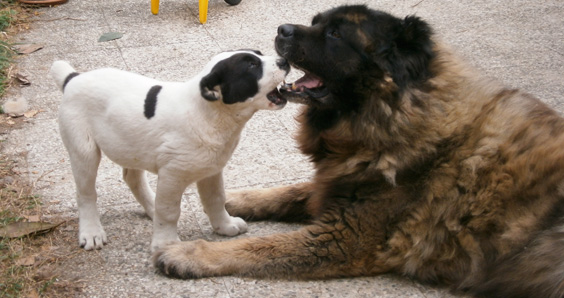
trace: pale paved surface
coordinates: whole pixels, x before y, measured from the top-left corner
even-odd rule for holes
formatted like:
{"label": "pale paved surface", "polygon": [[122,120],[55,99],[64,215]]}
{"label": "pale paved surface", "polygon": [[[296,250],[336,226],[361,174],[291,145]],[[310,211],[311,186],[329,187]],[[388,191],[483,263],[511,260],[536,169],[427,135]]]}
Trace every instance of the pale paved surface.
{"label": "pale paved surface", "polygon": [[[209,57],[221,51],[242,48],[256,48],[267,54],[274,54],[273,42],[277,26],[283,23],[297,23],[308,24],[315,13],[349,1],[327,0],[243,0],[239,6],[230,7],[221,0],[211,0],[207,25],[198,24],[198,4],[196,0],[162,0],[159,16],[150,15],[149,0],[70,0],[67,4],[51,8],[41,8],[31,31],[18,37],[20,42],[45,44],[44,49],[19,59],[22,74],[27,75],[32,85],[13,92],[13,97],[24,96],[33,108],[42,110],[26,128],[1,136],[9,153],[27,153],[29,171],[32,181],[42,176],[36,185],[45,201],[53,203],[49,211],[56,216],[76,217],[75,192],[67,156],[59,137],[56,116],[60,94],[47,74],[50,64],[57,59],[69,60],[79,71],[108,66],[134,71],[163,80],[184,80],[197,73]],[[184,281],[169,279],[155,273],[148,259],[151,233],[151,224],[122,181],[120,168],[104,159],[100,169],[98,187],[102,221],[112,242],[101,251],[82,253],[64,265],[65,274],[82,279],[86,286],[84,296],[93,297],[310,297],[450,297],[447,291],[423,286],[401,277],[388,275],[379,277],[310,282],[269,281],[229,277]],[[563,0],[523,1],[513,0],[446,1],[430,0],[370,0],[362,2],[398,15],[416,14],[428,20],[442,37],[487,74],[512,86],[527,90],[561,111],[564,91],[564,4]],[[293,118],[297,110],[295,105],[290,104],[280,112],[260,112],[251,120],[243,134],[241,144],[225,171],[227,188],[262,187],[307,180],[311,174],[311,168],[295,148],[292,138],[296,125]],[[180,225],[180,235],[183,240],[205,239],[221,240],[225,238],[213,234],[199,203],[195,190],[192,186],[186,191]],[[251,223],[246,237],[294,229],[298,226],[268,223]],[[97,43],[99,36],[108,31],[121,31],[125,35],[117,41]],[[76,234],[76,220],[61,228],[65,232]],[[75,241],[67,245],[78,246]]]}

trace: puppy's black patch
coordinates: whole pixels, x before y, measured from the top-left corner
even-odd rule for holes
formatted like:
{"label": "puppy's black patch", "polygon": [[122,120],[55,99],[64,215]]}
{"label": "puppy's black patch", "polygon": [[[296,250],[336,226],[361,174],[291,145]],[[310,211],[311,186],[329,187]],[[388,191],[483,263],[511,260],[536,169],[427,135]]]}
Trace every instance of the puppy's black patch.
{"label": "puppy's black patch", "polygon": [[63,92],[65,88],[69,81],[73,78],[79,75],[79,73],[77,72],[73,72],[69,74],[65,79],[63,83]]}
{"label": "puppy's black patch", "polygon": [[[222,98],[225,104],[233,104],[239,102],[243,102],[247,99],[257,94],[259,90],[258,81],[263,77],[263,68],[261,59],[253,54],[247,53],[240,53],[232,56],[217,63],[212,69],[210,73],[203,78],[200,82],[201,95],[207,100],[212,101]],[[221,97],[218,96],[217,92],[212,91],[219,86],[221,93]]]}
{"label": "puppy's black patch", "polygon": [[157,96],[160,91],[163,87],[159,85],[154,85],[148,92],[145,100],[144,109],[144,114],[147,119],[148,119],[152,118],[155,114],[156,107],[157,101]]}

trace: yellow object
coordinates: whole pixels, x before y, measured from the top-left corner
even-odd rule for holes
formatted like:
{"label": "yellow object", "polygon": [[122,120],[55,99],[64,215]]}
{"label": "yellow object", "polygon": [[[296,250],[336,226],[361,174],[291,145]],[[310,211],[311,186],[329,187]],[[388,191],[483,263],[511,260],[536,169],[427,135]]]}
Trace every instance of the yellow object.
{"label": "yellow object", "polygon": [[205,24],[207,20],[208,2],[208,0],[199,0],[199,19],[201,24]]}
{"label": "yellow object", "polygon": [[[208,1],[209,0],[199,0],[199,19],[201,24],[205,24],[207,21]],[[159,0],[151,0],[151,11],[154,15],[158,14],[159,8]]]}
{"label": "yellow object", "polygon": [[151,0],[151,10],[152,14],[156,15],[157,13],[158,15],[159,7],[159,0]]}

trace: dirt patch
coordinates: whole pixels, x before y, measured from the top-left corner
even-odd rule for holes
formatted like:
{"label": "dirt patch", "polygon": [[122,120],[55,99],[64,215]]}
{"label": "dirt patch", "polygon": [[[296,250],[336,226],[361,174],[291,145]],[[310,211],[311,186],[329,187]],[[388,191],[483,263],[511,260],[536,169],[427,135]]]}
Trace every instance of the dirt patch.
{"label": "dirt patch", "polygon": [[[35,194],[34,186],[38,181],[31,181],[29,175],[21,169],[27,169],[27,163],[25,154],[7,154],[4,149],[4,143],[11,131],[29,125],[30,117],[23,115],[12,115],[0,114],[0,230],[16,223],[41,222],[45,221],[62,224],[53,229],[43,233],[33,233],[23,236],[11,238],[5,235],[0,237],[0,297],[69,297],[76,296],[82,292],[83,282],[65,274],[64,264],[83,252],[76,245],[76,233],[78,226],[76,220],[69,220],[51,213],[45,216],[49,206],[42,201],[41,197]],[[2,34],[2,42],[10,43],[10,38],[21,32],[29,29],[30,25],[29,20],[37,13],[32,9],[20,6],[16,1],[3,1],[0,9],[14,11],[16,17]],[[5,73],[6,77],[11,78],[10,74],[17,68],[17,60],[14,60]],[[17,88],[17,86],[8,84],[8,88]]]}
{"label": "dirt patch", "polygon": [[[74,296],[82,291],[82,282],[64,275],[63,264],[82,252],[75,243],[78,226],[76,220],[68,221],[50,213],[46,221],[44,214],[48,207],[41,201],[41,197],[34,194],[34,183],[30,183],[26,173],[21,173],[16,169],[23,168],[21,163],[25,162],[25,156],[8,156],[3,153],[0,162],[0,229],[18,222],[50,222],[62,224],[48,233],[40,234],[32,234],[15,238],[0,238],[0,292],[6,297],[65,297]],[[3,129],[14,129],[10,127]]]}

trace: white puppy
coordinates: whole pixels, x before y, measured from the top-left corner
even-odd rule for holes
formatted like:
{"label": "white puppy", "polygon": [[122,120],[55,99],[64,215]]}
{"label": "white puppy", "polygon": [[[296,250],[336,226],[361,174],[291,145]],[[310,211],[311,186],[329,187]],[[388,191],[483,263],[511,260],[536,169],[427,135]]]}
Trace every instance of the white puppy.
{"label": "white puppy", "polygon": [[[59,111],[59,121],[61,137],[68,152],[77,190],[77,198],[79,213],[79,244],[87,250],[100,249],[108,240],[101,224],[96,204],[97,197],[95,183],[102,152],[110,159],[123,167],[123,178],[149,217],[153,219],[152,251],[169,241],[178,241],[177,224],[180,213],[181,196],[188,185],[196,181],[201,201],[215,232],[222,235],[233,236],[246,231],[247,225],[241,218],[231,217],[225,209],[225,198],[222,171],[237,145],[243,127],[255,112],[261,109],[281,109],[287,102],[278,96],[277,85],[283,81],[291,66],[282,58],[262,55],[259,51],[243,50],[222,53],[213,58],[200,74],[187,82],[163,82],[129,72],[108,68],[78,74],[66,61],[55,61],[51,68],[51,75],[64,95]],[[158,174],[156,196],[148,184],[145,171]]]}

